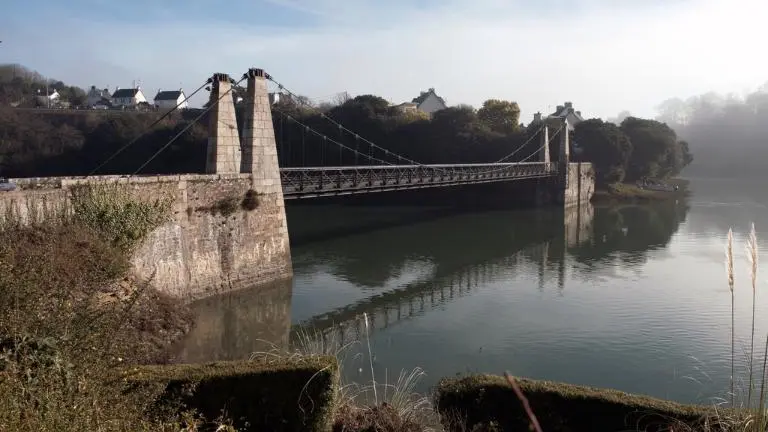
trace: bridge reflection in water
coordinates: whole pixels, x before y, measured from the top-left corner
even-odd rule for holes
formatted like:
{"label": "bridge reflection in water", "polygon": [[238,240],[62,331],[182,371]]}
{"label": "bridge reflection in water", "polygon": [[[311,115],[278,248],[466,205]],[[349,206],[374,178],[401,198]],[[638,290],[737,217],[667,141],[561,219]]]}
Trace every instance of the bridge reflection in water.
{"label": "bridge reflection in water", "polygon": [[[535,275],[531,285],[543,290],[548,280],[557,280],[557,289],[562,293],[565,277],[565,256],[567,249],[591,240],[593,210],[591,205],[569,210],[505,212],[512,219],[499,221],[499,213],[461,215],[393,229],[418,231],[422,234],[407,245],[393,246],[382,243],[401,241],[408,234],[392,237],[385,230],[336,240],[333,247],[321,250],[334,256],[321,258],[339,265],[329,272],[342,279],[355,281],[356,262],[367,262],[366,267],[402,268],[410,256],[424,257],[432,264],[427,272],[412,282],[350,302],[291,324],[292,281],[284,281],[267,286],[239,290],[228,294],[199,301],[192,305],[197,317],[196,324],[176,353],[177,362],[199,362],[248,358],[252,353],[267,351],[276,347],[286,348],[289,342],[303,334],[323,339],[329,345],[344,344],[365,338],[363,314],[368,314],[369,335],[423,315],[499,282],[525,276]],[[308,267],[316,266],[316,249],[302,258],[302,248],[297,248],[294,258],[296,275],[311,272]],[[368,280],[358,285],[381,289],[381,284]],[[496,233],[499,223],[505,224],[503,232]]]}
{"label": "bridge reflection in water", "polygon": [[[310,334],[323,339],[325,344],[344,345],[365,338],[366,332],[363,313],[368,316],[368,334],[389,328],[399,323],[428,313],[432,310],[443,308],[446,304],[470,295],[486,287],[527,274],[537,274],[537,287],[543,291],[547,279],[556,278],[559,292],[564,289],[566,251],[592,239],[594,209],[590,204],[566,210],[561,219],[550,212],[523,212],[526,218],[509,221],[517,225],[504,233],[511,241],[501,246],[488,244],[488,238],[482,235],[474,236],[471,229],[464,235],[458,234],[448,239],[450,244],[442,247],[454,247],[461,251],[462,262],[447,262],[439,258],[441,245],[436,246],[433,256],[436,266],[428,276],[420,278],[401,287],[371,296],[359,301],[303,320],[292,327],[290,339],[295,340],[302,334]],[[420,250],[416,255],[431,255]],[[439,239],[435,238],[434,243],[444,243]],[[385,245],[374,250],[388,249]],[[449,255],[456,256],[456,250]]]}

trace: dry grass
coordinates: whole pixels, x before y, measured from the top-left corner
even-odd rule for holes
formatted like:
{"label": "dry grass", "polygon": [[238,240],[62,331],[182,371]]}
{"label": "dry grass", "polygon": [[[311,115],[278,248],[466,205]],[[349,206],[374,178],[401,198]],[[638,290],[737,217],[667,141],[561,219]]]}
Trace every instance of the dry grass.
{"label": "dry grass", "polygon": [[0,231],[0,333],[0,431],[94,431],[191,430],[203,423],[191,421],[192,417],[173,419],[159,423],[145,421],[141,407],[121,394],[119,385],[113,381],[115,368],[130,363],[143,363],[163,360],[162,348],[185,332],[191,322],[190,315],[176,302],[123,277],[128,265],[124,251],[81,225],[67,224],[55,227],[13,228]]}
{"label": "dry grass", "polygon": [[359,356],[350,354],[357,348],[364,348],[367,353],[368,361],[372,377],[370,382],[344,382],[341,376],[336,388],[336,404],[334,418],[334,432],[357,432],[423,432],[439,429],[439,419],[428,397],[414,391],[426,373],[420,368],[401,371],[395,382],[379,381],[375,375],[373,365],[374,355],[370,340],[368,314],[363,314],[362,318],[365,331],[364,340],[356,340],[344,343],[337,339],[337,331],[308,331],[304,330],[298,333],[288,352],[276,347],[266,352],[253,353],[251,359],[306,357],[331,355],[335,357],[341,365]]}
{"label": "dry grass", "polygon": [[636,185],[627,183],[617,183],[606,185],[595,190],[593,200],[597,202],[616,202],[620,201],[639,202],[661,201],[683,197],[689,194],[687,187],[689,182],[679,179],[673,179],[665,182],[672,186],[678,186],[679,190],[675,191],[658,191],[640,188]]}

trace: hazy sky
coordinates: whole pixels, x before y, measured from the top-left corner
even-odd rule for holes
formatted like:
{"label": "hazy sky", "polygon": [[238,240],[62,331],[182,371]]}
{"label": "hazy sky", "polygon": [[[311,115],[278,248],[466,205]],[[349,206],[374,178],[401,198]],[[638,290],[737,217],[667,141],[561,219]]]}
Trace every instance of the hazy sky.
{"label": "hazy sky", "polygon": [[31,9],[29,1],[11,0],[0,13],[0,63],[18,62],[46,75],[82,86],[130,87],[132,80],[140,80],[151,98],[159,87],[194,89],[215,71],[239,76],[250,67],[263,67],[289,89],[315,99],[326,99],[337,92],[378,94],[394,102],[409,100],[431,86],[451,104],[468,103],[477,106],[490,97],[518,100],[525,123],[536,110],[549,111],[568,99],[588,117],[612,117],[625,108],[640,116],[654,117],[656,104],[669,97],[699,94],[712,90],[723,93],[753,90],[768,80],[768,57],[762,35],[768,22],[768,0],[278,0],[234,0],[219,3],[199,0],[37,0]]}

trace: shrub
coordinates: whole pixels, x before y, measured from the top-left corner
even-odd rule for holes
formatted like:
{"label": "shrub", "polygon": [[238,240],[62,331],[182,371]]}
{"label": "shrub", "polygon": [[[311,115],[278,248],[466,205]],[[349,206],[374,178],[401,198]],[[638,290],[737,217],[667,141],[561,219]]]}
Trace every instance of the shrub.
{"label": "shrub", "polygon": [[223,414],[233,421],[234,427],[248,430],[295,431],[330,431],[334,404],[334,394],[339,372],[336,359],[332,357],[293,357],[269,360],[230,362],[222,362],[200,365],[145,366],[125,371],[124,378],[127,383],[126,391],[142,398],[147,394],[159,395],[147,406],[148,413],[161,419],[188,409],[193,410],[209,420]]}
{"label": "shrub", "polygon": [[78,186],[71,189],[71,198],[75,222],[89,228],[100,235],[108,241],[125,250],[129,250],[136,246],[146,235],[166,221],[169,217],[172,201],[170,197],[153,200],[142,200],[138,197],[132,196],[124,186],[111,184]]}
{"label": "shrub", "polygon": [[183,305],[122,277],[128,267],[127,252],[88,228],[73,222],[59,225],[9,228],[0,232],[0,322],[0,430],[27,432],[104,430],[110,431],[172,430],[168,423],[150,423],[143,418],[141,410],[120,394],[115,378],[115,367],[123,364],[162,360],[165,346],[185,332],[191,323],[191,315]]}
{"label": "shrub", "polygon": [[[584,431],[591,430],[628,430],[651,431],[668,430],[670,423],[680,422],[689,425],[696,425],[709,418],[714,418],[718,415],[714,408],[680,404],[647,397],[628,394],[614,390],[585,387],[566,384],[524,379],[517,379],[517,383],[527,399],[543,430],[547,431],[564,430]],[[438,385],[434,401],[447,431],[492,430],[491,424],[496,423],[499,429],[507,431],[528,430],[529,419],[519,399],[505,378],[500,376],[479,375],[455,379],[444,379]]]}

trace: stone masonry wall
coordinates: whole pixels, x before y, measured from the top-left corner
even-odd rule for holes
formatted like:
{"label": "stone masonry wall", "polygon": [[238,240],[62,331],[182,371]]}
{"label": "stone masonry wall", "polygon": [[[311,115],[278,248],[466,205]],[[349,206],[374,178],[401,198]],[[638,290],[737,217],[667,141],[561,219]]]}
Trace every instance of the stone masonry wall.
{"label": "stone masonry wall", "polygon": [[580,203],[591,201],[594,194],[595,182],[595,173],[592,164],[588,163],[568,163],[567,170],[565,177],[564,194],[562,202],[565,208],[577,205]]}
{"label": "stone masonry wall", "polygon": [[[171,220],[152,232],[136,250],[132,260],[134,275],[150,280],[151,285],[174,296],[190,300],[228,291],[239,287],[291,277],[292,272],[286,222],[281,193],[274,193],[272,188],[264,190],[256,184],[250,174],[219,174],[134,177],[104,176],[85,179],[80,178],[14,179],[19,186],[17,191],[0,193],[0,221],[11,218],[27,223],[48,221],[70,211],[69,188],[79,184],[121,183],[142,200],[173,196],[173,214]],[[259,205],[251,212],[241,207],[240,203],[249,189],[257,190]],[[226,199],[237,200],[237,208],[232,214],[224,215],[214,209]]]}
{"label": "stone masonry wall", "polygon": [[206,163],[206,173],[212,174],[231,173],[240,173],[241,153],[240,142],[231,87],[230,76],[223,74],[214,74],[209,101],[211,108]]}

